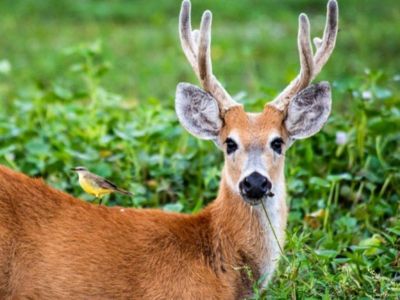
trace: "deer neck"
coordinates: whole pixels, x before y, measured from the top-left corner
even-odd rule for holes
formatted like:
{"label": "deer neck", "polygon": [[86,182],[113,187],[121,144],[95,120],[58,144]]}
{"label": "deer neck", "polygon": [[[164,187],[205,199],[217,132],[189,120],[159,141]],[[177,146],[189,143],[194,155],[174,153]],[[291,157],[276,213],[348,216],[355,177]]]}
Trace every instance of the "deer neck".
{"label": "deer neck", "polygon": [[272,231],[261,204],[255,206],[251,206],[244,201],[241,196],[231,189],[223,175],[217,199],[210,205],[211,217],[211,221],[214,234],[213,241],[217,256],[221,255],[222,263],[239,271],[242,268],[250,268],[252,272],[253,276],[256,280],[262,276],[265,278],[265,283],[269,280],[276,266],[278,260],[281,255],[279,245],[283,248],[287,216],[287,209],[285,201],[285,184],[283,174],[280,182],[278,182],[274,191],[275,196],[267,198],[263,200],[270,220],[278,239],[276,239]]}

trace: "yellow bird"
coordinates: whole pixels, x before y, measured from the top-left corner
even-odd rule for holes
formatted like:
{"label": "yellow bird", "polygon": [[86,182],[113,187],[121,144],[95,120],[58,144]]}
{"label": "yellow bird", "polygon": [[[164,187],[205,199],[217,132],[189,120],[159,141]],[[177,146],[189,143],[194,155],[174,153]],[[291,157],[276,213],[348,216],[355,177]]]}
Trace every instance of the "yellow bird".
{"label": "yellow bird", "polygon": [[84,167],[79,166],[70,170],[77,172],[79,179],[79,183],[83,190],[87,193],[93,195],[100,200],[99,204],[101,205],[103,196],[109,194],[113,192],[117,192],[123,194],[132,196],[133,194],[116,186],[115,184],[104,178],[90,172]]}

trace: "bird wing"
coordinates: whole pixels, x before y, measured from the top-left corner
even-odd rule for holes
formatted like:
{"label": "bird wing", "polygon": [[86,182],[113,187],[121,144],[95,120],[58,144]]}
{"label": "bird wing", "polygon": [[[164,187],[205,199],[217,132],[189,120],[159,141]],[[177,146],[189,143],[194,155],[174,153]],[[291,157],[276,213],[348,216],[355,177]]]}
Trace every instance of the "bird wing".
{"label": "bird wing", "polygon": [[100,188],[108,190],[112,190],[118,192],[129,195],[131,195],[133,194],[120,188],[115,184],[107,179],[104,178],[100,176],[94,174],[90,174],[90,180],[91,180]]}
{"label": "bird wing", "polygon": [[118,190],[118,187],[112,182],[106,179],[102,178],[99,179],[97,183],[99,186],[100,187],[105,189]]}
{"label": "bird wing", "polygon": [[117,187],[115,184],[100,176],[99,176],[92,173],[85,175],[85,179],[91,182],[92,184],[93,185],[103,189],[115,190]]}

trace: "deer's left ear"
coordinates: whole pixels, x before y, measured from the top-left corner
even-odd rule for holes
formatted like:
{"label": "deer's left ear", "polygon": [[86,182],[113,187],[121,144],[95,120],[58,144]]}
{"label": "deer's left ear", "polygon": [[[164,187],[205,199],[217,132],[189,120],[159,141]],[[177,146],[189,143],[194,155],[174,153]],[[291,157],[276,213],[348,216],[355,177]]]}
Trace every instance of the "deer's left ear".
{"label": "deer's left ear", "polygon": [[328,119],[331,109],[331,92],[329,82],[322,82],[317,84],[311,85],[296,94],[289,104],[285,124],[289,137],[294,140],[299,139],[303,139],[312,136],[320,130]]}

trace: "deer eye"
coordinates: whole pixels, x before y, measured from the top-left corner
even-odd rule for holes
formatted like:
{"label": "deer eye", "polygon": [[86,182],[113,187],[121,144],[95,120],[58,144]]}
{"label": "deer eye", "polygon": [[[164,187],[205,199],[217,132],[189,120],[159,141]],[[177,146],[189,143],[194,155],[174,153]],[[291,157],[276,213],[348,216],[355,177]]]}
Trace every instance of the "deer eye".
{"label": "deer eye", "polygon": [[271,147],[276,153],[281,154],[282,152],[282,146],[284,143],[284,142],[281,138],[277,138],[273,140],[270,145],[271,145]]}
{"label": "deer eye", "polygon": [[237,144],[233,139],[229,138],[227,138],[225,142],[227,151],[227,154],[230,154],[234,152],[238,149],[238,145]]}

